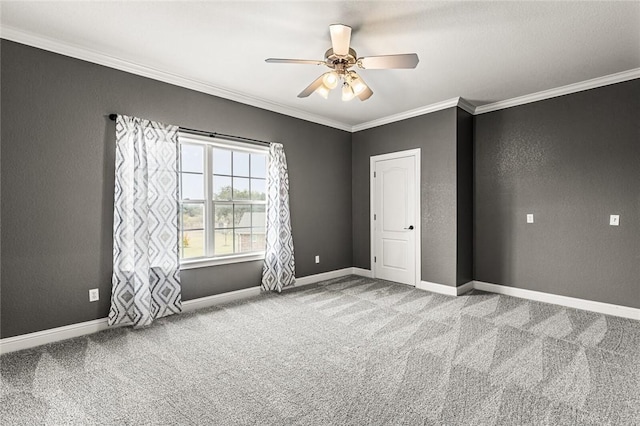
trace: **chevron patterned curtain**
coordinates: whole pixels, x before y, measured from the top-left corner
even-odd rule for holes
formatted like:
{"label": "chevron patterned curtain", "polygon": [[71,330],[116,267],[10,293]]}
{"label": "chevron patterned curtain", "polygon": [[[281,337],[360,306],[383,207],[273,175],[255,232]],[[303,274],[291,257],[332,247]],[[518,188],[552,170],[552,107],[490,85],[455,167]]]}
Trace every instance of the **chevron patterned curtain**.
{"label": "chevron patterned curtain", "polygon": [[132,325],[139,327],[150,324],[154,319],[181,312],[181,291],[179,271],[179,255],[178,164],[179,158],[178,127],[167,125],[138,118],[118,115],[116,122],[116,169],[114,199],[113,268],[111,306],[108,325]]}
{"label": "chevron patterned curtain", "polygon": [[270,291],[281,291],[283,287],[293,284],[295,280],[295,268],[294,251],[290,220],[289,199],[289,181],[285,154],[282,144],[271,143],[269,153],[267,184],[266,241],[266,250],[262,276],[262,289]]}

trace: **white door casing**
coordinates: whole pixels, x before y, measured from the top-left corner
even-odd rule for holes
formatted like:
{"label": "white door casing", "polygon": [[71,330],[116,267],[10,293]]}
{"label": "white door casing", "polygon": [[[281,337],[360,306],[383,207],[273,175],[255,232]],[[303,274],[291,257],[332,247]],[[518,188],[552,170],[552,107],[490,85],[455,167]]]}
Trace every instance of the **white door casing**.
{"label": "white door casing", "polygon": [[420,282],[420,177],[420,149],[416,149],[371,157],[371,254],[372,276],[378,278],[402,283],[414,286]]}

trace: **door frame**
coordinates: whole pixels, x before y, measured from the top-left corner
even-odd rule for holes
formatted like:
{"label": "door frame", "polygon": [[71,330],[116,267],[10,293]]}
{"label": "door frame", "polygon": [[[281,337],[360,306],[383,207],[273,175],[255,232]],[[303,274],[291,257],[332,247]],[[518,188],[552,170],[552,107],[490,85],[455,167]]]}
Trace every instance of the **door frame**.
{"label": "door frame", "polygon": [[420,185],[421,181],[421,148],[411,149],[412,150],[399,151],[370,157],[370,253],[371,277],[376,278],[374,258],[375,254],[374,210],[375,206],[375,181],[374,175],[376,162],[381,161],[406,157],[413,157],[415,168],[415,205],[416,209],[415,214],[415,267],[414,286],[417,286],[421,281],[421,189]]}

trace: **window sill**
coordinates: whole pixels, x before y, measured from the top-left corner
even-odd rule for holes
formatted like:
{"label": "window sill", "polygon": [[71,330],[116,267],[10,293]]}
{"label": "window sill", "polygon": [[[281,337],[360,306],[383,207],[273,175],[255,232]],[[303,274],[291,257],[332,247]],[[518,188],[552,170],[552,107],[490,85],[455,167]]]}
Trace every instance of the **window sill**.
{"label": "window sill", "polygon": [[198,268],[222,265],[245,262],[265,260],[265,252],[256,252],[258,253],[253,253],[211,258],[205,258],[185,260],[181,261],[180,266],[180,270],[194,269]]}

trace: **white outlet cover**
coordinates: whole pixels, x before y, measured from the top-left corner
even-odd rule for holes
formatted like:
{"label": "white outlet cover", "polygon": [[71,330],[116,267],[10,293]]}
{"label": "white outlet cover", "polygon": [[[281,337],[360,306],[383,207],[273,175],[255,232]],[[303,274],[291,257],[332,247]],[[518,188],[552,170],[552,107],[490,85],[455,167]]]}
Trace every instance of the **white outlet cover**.
{"label": "white outlet cover", "polygon": [[527,223],[534,223],[534,215],[532,214],[527,214]]}
{"label": "white outlet cover", "polygon": [[91,302],[99,300],[99,289],[95,288],[97,289],[90,289],[89,292],[89,301]]}
{"label": "white outlet cover", "polygon": [[619,215],[610,215],[610,225],[613,226],[619,226]]}
{"label": "white outlet cover", "polygon": [[317,255],[315,257],[315,263],[320,263],[320,257],[321,256]]}

